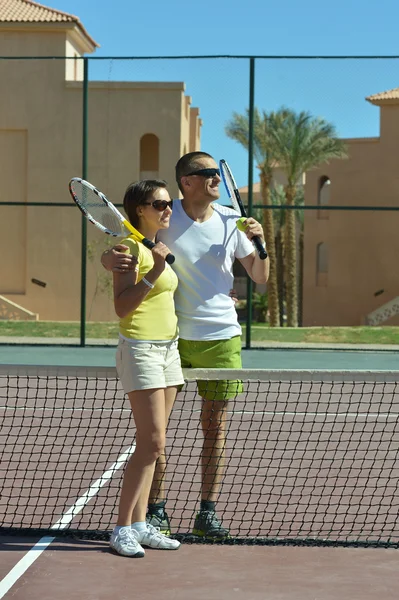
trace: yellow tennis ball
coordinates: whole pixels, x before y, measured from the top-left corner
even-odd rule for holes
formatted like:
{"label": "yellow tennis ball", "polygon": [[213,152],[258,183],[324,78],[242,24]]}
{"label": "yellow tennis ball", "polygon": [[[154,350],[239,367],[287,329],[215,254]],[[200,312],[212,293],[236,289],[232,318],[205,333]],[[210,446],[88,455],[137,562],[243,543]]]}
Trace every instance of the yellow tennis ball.
{"label": "yellow tennis ball", "polygon": [[245,232],[246,226],[245,224],[244,224],[247,218],[248,217],[242,217],[238,219],[236,223],[238,229],[241,231]]}

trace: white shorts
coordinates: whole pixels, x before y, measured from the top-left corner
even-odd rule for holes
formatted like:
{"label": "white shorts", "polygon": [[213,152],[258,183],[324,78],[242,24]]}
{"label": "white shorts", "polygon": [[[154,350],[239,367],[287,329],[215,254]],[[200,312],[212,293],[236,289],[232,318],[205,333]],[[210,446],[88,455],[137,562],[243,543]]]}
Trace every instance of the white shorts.
{"label": "white shorts", "polygon": [[153,342],[130,340],[120,337],[116,355],[116,368],[124,390],[126,394],[132,391],[157,388],[163,388],[180,385],[184,383],[177,340]]}

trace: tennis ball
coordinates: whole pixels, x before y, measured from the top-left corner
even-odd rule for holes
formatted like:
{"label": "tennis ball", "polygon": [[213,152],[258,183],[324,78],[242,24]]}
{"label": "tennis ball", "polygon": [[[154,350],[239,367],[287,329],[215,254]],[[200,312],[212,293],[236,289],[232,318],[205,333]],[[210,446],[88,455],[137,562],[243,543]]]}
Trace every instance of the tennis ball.
{"label": "tennis ball", "polygon": [[245,232],[246,226],[245,224],[244,224],[247,218],[248,217],[242,217],[238,219],[236,223],[238,229],[241,231]]}

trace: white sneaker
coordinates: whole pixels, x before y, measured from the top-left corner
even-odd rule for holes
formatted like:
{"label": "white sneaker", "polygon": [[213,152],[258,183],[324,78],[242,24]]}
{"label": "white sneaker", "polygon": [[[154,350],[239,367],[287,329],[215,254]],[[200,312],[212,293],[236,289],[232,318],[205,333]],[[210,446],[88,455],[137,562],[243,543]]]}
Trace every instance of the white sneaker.
{"label": "white sneaker", "polygon": [[110,546],[114,551],[123,556],[139,558],[140,557],[144,557],[145,552],[138,540],[138,533],[134,530],[128,527],[122,527],[118,533],[112,533],[110,541]]}
{"label": "white sneaker", "polygon": [[176,540],[170,538],[160,532],[159,527],[155,527],[147,523],[147,531],[137,532],[134,530],[138,537],[137,538],[139,542],[145,546],[156,549],[171,550],[175,550],[179,548],[180,542]]}

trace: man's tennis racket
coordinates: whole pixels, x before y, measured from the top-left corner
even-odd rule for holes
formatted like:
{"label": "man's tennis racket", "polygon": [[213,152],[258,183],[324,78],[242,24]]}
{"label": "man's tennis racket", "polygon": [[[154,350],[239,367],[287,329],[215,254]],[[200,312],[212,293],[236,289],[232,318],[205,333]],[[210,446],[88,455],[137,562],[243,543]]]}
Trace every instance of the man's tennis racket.
{"label": "man's tennis racket", "polygon": [[[104,233],[116,237],[126,237],[131,234],[146,247],[151,250],[156,244],[145,237],[136,229],[132,225],[117,209],[106,197],[105,195],[88,182],[80,178],[74,177],[69,183],[69,189],[71,196],[86,218]],[[174,255],[168,254],[166,258],[167,263],[172,264],[175,260]]]}
{"label": "man's tennis racket", "polygon": [[[234,209],[241,214],[242,217],[247,217],[246,211],[232,173],[226,161],[222,159],[219,163],[222,178],[228,194]],[[266,250],[258,236],[255,236],[251,239],[259,255],[260,259],[264,260],[267,258],[267,254]]]}

